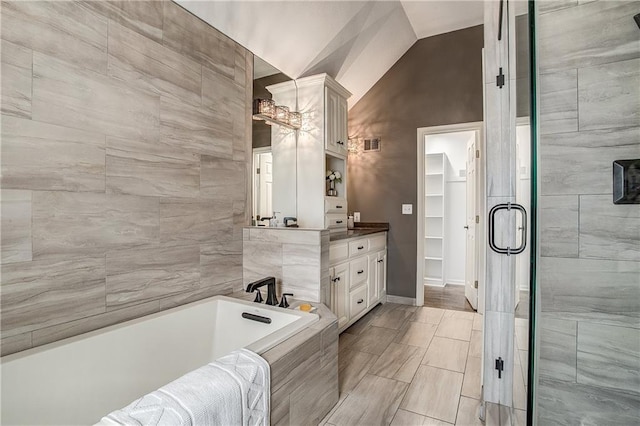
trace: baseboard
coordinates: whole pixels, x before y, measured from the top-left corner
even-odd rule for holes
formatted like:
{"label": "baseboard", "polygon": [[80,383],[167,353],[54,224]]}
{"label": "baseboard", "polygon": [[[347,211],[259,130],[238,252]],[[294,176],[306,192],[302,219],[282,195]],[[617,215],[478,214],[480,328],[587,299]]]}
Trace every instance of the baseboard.
{"label": "baseboard", "polygon": [[416,299],[414,298],[404,297],[391,295],[387,295],[386,298],[387,302],[392,303],[408,305],[412,306],[416,306]]}
{"label": "baseboard", "polygon": [[464,286],[465,285],[465,281],[463,280],[447,280],[446,284],[455,285],[460,285]]}

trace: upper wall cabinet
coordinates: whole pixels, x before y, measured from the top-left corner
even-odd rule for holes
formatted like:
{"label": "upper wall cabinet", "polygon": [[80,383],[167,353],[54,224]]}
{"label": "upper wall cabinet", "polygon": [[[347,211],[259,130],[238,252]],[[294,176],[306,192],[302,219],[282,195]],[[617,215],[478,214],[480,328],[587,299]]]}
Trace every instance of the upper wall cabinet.
{"label": "upper wall cabinet", "polygon": [[347,156],[347,124],[347,100],[344,94],[344,90],[338,91],[328,86],[325,89],[325,148],[329,153],[336,154],[340,156]]}

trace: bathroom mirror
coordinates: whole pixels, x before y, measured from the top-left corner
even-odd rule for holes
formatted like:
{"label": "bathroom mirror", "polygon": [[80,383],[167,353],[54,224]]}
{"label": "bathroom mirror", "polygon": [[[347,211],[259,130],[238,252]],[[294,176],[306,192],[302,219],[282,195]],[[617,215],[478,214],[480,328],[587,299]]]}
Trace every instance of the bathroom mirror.
{"label": "bathroom mirror", "polygon": [[[279,193],[291,193],[295,198],[295,191],[288,191],[284,188],[275,188],[273,183],[274,165],[278,163],[278,159],[273,156],[283,155],[282,151],[273,153],[271,147],[271,137],[274,130],[273,126],[262,120],[253,120],[252,129],[252,146],[253,150],[252,173],[253,201],[252,215],[257,225],[268,225],[268,219],[273,215],[273,195],[275,190]],[[259,57],[254,55],[253,99],[272,99],[272,95],[266,87],[291,80],[291,78]],[[293,152],[287,155],[295,155],[295,147],[292,147]],[[292,185],[295,185],[295,178],[292,176]],[[295,206],[295,200],[289,200]]]}

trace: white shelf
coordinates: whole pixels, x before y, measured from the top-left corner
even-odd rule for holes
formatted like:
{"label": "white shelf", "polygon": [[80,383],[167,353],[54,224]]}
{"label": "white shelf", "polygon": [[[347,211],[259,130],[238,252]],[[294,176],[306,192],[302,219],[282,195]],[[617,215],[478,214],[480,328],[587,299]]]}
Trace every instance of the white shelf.
{"label": "white shelf", "polygon": [[443,216],[441,215],[425,215],[426,218],[443,218]]}
{"label": "white shelf", "polygon": [[425,185],[424,191],[425,217],[424,282],[428,284],[438,285],[442,285],[444,277],[444,261],[443,257],[444,251],[444,211],[445,185],[444,172],[446,169],[446,155],[443,153],[434,153],[432,154],[426,154]]}
{"label": "white shelf", "polygon": [[443,197],[443,194],[439,193],[441,194],[425,194],[426,197]]}
{"label": "white shelf", "polygon": [[442,240],[443,238],[444,237],[432,236],[425,236],[426,239],[438,239]]}
{"label": "white shelf", "polygon": [[439,257],[425,257],[425,260],[440,261],[444,260],[443,259]]}

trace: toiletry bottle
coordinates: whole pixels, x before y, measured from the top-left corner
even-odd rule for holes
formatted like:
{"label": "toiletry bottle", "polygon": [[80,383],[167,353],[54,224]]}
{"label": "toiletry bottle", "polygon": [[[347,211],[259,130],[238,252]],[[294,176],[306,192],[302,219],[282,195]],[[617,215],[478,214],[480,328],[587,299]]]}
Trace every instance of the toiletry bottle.
{"label": "toiletry bottle", "polygon": [[354,227],[354,219],[353,215],[349,215],[347,225],[348,223],[348,229],[353,229]]}

